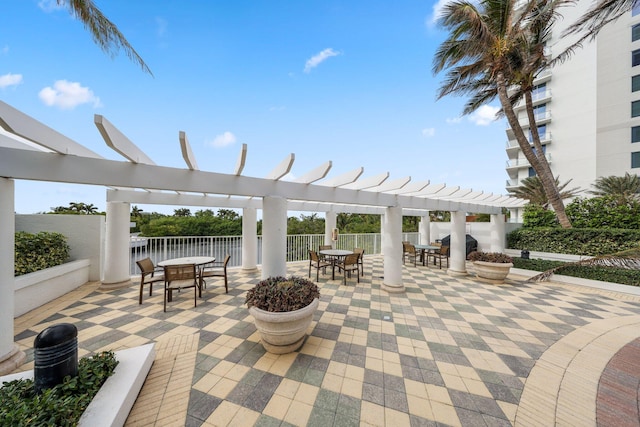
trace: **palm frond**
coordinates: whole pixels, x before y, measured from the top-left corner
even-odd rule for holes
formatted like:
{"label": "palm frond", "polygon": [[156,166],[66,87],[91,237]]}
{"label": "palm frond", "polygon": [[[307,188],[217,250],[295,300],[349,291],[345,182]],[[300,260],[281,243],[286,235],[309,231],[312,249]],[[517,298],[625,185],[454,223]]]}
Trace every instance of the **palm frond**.
{"label": "palm frond", "polygon": [[153,75],[148,66],[119,30],[97,7],[92,0],[57,0],[57,3],[67,7],[72,15],[78,18],[83,25],[90,33],[94,42],[106,53],[113,57],[119,49],[123,49],[127,57],[139,65],[143,71]]}
{"label": "palm frond", "polygon": [[640,270],[640,247],[637,247],[612,254],[599,256],[562,265],[546,271],[530,278],[526,281],[531,282],[539,282],[548,280],[554,274],[568,267],[575,266],[611,267],[615,268],[633,270]]}

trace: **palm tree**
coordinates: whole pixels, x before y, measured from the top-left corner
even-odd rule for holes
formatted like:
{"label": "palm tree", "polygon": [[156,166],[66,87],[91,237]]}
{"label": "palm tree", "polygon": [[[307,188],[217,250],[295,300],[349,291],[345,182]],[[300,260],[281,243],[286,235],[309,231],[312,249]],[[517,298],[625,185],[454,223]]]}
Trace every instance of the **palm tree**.
{"label": "palm tree", "polygon": [[582,43],[588,39],[593,40],[605,25],[615,21],[627,12],[631,10],[638,0],[598,0],[590,9],[565,31],[565,35],[569,35],[574,34],[579,36],[578,40],[559,56],[562,59],[574,52],[577,48],[581,47]]}
{"label": "palm tree", "polygon": [[594,185],[593,183],[594,190],[587,191],[591,194],[598,196],[614,196],[617,200],[619,204],[623,204],[632,198],[637,198],[640,193],[640,178],[636,175],[625,173],[625,175],[621,177],[616,176],[598,177]]}
{"label": "palm tree", "polygon": [[112,22],[104,16],[102,12],[97,8],[92,0],[56,0],[58,5],[66,7],[72,15],[80,20],[84,26],[90,33],[94,42],[106,53],[113,57],[118,50],[123,49],[128,58],[136,63],[141,67],[143,71],[153,75],[151,71],[144,61],[129,43],[124,36]]}
{"label": "palm tree", "polygon": [[[570,4],[572,0],[532,0],[520,9],[514,9],[515,0],[481,0],[477,6],[469,1],[459,0],[445,5],[440,23],[446,29],[450,31],[449,37],[439,47],[434,58],[434,74],[448,68],[446,78],[438,91],[438,99],[450,94],[471,96],[462,114],[470,114],[482,105],[498,97],[504,115],[515,135],[521,150],[539,177],[560,224],[565,228],[571,228],[571,223],[565,212],[564,205],[549,165],[542,148],[537,130],[531,94],[535,77],[547,67],[547,60],[543,47],[550,35],[551,26],[559,16],[557,12],[560,7]],[[524,98],[533,144],[529,142],[514,110],[514,105]]]}
{"label": "palm tree", "polygon": [[[545,208],[548,208],[549,202],[541,182],[537,175],[523,179],[520,186],[511,191],[510,195],[517,198],[528,200],[530,203],[539,205]],[[564,190],[571,181],[571,179],[563,184],[559,184],[559,177],[555,177],[555,183],[560,193],[560,196],[563,200],[569,198],[575,197],[580,190],[578,187],[573,188],[568,190]]]}

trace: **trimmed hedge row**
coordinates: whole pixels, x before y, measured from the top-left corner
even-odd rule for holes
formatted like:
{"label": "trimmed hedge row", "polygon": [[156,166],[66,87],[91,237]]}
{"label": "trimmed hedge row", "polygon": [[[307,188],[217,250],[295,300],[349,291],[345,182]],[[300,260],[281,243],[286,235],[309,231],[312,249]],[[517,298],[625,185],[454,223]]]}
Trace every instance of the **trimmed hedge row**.
{"label": "trimmed hedge row", "polygon": [[616,229],[578,229],[542,228],[528,229],[522,228],[507,234],[507,247],[513,249],[525,249],[533,251],[581,255],[588,255],[592,256],[610,254],[640,246],[640,230]]}
{"label": "trimmed hedge row", "polygon": [[24,232],[17,232],[15,235],[15,258],[14,275],[17,276],[48,268],[62,264],[68,261],[70,248],[64,235],[60,233],[52,232],[40,232],[35,234]]}
{"label": "trimmed hedge row", "polygon": [[[640,271],[606,267],[580,266],[570,266],[558,271],[558,274],[575,277],[634,286],[640,286]],[[524,269],[542,272],[562,265],[567,263],[559,261],[536,259],[529,259],[513,258],[514,267]]]}

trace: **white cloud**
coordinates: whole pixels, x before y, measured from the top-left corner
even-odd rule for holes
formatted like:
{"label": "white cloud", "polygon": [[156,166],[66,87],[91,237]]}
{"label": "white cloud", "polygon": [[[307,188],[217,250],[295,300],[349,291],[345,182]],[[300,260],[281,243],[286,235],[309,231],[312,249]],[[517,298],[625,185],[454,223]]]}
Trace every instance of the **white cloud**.
{"label": "white cloud", "polygon": [[23,79],[22,75],[20,74],[12,74],[11,73],[0,76],[0,88],[3,89],[10,86],[16,86],[22,83]]}
{"label": "white cloud", "polygon": [[481,126],[487,126],[496,120],[496,114],[499,110],[499,108],[488,105],[484,105],[479,108],[472,114],[469,116],[469,120],[475,124]]}
{"label": "white cloud", "polygon": [[331,57],[340,55],[340,53],[335,51],[331,48],[327,48],[312,57],[306,61],[304,71],[305,73],[309,73],[312,69],[316,67],[321,63]]}
{"label": "white cloud", "polygon": [[52,12],[56,10],[61,9],[63,8],[63,4],[60,3],[56,0],[40,0],[38,3],[38,7],[45,12]]}
{"label": "white cloud", "polygon": [[54,106],[63,109],[72,109],[81,104],[92,103],[94,108],[102,106],[99,98],[95,96],[93,92],[88,87],[83,87],[77,82],[71,82],[64,80],[59,80],[54,83],[53,87],[44,87],[39,93],[39,97],[46,106]]}
{"label": "white cloud", "polygon": [[236,136],[232,133],[227,131],[222,134],[216,136],[208,145],[215,147],[223,147],[234,144],[237,140]]}
{"label": "white cloud", "polygon": [[422,133],[423,137],[429,138],[434,136],[435,134],[435,128],[426,128],[422,130]]}
{"label": "white cloud", "polygon": [[456,124],[461,122],[462,121],[462,117],[457,117],[453,118],[448,118],[445,120],[447,124]]}

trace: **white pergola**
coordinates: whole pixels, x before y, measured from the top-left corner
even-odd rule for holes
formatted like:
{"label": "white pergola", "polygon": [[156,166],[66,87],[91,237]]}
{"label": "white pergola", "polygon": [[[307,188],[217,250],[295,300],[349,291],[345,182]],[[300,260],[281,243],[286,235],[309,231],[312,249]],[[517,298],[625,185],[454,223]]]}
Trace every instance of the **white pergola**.
{"label": "white pergola", "polygon": [[126,159],[122,162],[107,159],[5,103],[0,102],[0,211],[0,374],[20,356],[13,341],[14,239],[14,179],[31,180],[105,186],[107,203],[105,261],[102,282],[108,285],[129,282],[129,224],[131,203],[242,209],[243,227],[242,268],[249,270],[257,269],[257,209],[261,209],[263,218],[262,241],[263,248],[262,277],[286,274],[286,248],[287,210],[325,212],[325,241],[331,244],[331,231],[336,225],[336,216],[339,212],[382,214],[382,252],[384,259],[384,289],[389,292],[402,292],[402,216],[421,216],[420,231],[422,240],[429,242],[429,210],[451,211],[451,239],[450,274],[466,274],[465,221],[467,212],[491,214],[491,251],[503,251],[505,230],[502,208],[522,207],[524,201],[512,197],[422,181],[413,181],[408,177],[390,180],[388,172],[361,179],[364,171],[362,167],[341,175],[327,178],[333,163],[328,161],[293,181],[282,180],[292,168],[296,155],[290,154],[264,178],[242,176],[248,146],[243,145],[233,174],[200,171],[185,132],[179,132],[179,141],[186,168],[159,166],[103,116],[96,115],[94,121],[106,144]]}

